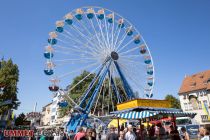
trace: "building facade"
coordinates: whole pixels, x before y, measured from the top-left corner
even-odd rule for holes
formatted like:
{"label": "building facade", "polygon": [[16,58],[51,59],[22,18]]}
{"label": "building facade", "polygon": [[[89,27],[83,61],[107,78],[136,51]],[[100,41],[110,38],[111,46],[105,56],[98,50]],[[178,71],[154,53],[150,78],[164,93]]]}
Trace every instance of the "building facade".
{"label": "building facade", "polygon": [[202,72],[190,76],[186,76],[183,81],[180,89],[178,95],[179,93],[180,104],[181,102],[181,107],[184,112],[192,112],[196,113],[195,120],[198,123],[202,125],[206,124],[210,124],[210,114],[209,116],[210,110],[210,70]]}
{"label": "building facade", "polygon": [[41,126],[49,126],[50,125],[51,117],[51,107],[52,103],[50,103],[48,104],[42,108],[41,117]]}
{"label": "building facade", "polygon": [[56,94],[55,92],[53,99],[51,107],[51,116],[50,125],[53,126],[58,126],[62,125],[62,120],[63,120],[60,115],[59,112],[60,107],[59,107],[58,103],[63,99],[60,93],[58,91]]}

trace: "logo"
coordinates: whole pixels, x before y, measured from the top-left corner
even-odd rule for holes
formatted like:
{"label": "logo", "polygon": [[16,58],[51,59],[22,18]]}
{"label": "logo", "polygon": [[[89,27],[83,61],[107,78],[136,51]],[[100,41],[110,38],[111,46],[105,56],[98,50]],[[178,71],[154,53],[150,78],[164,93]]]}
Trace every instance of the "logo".
{"label": "logo", "polygon": [[4,130],[4,137],[33,137],[34,133],[34,131],[32,130]]}

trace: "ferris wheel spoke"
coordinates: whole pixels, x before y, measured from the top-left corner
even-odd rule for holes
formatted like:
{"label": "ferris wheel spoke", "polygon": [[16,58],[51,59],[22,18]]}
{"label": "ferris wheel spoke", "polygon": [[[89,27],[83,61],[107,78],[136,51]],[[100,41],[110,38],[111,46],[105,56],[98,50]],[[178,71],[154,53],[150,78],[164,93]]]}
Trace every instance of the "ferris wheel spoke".
{"label": "ferris wheel spoke", "polygon": [[118,61],[123,62],[124,61],[126,63],[135,64],[141,66],[147,66],[143,63],[141,63],[137,61],[137,62],[128,58],[125,59],[123,58],[124,59],[120,58],[122,59]]}
{"label": "ferris wheel spoke", "polygon": [[[82,45],[85,46],[87,46],[83,48],[83,50],[81,49],[80,49],[77,51],[81,50],[79,51],[84,52],[84,50],[85,49],[89,49],[86,51],[85,52],[92,55],[96,55],[98,53],[92,50],[90,51],[91,46],[89,46],[86,44],[82,44],[80,43],[82,42],[77,42],[81,44],[82,47]],[[69,43],[62,40],[58,38],[57,39],[64,44],[67,44],[65,45],[69,46]],[[74,48],[76,47],[72,45],[72,46],[69,47],[74,47]]]}
{"label": "ferris wheel spoke", "polygon": [[[84,50],[84,48],[87,49],[87,48],[89,49],[89,48],[91,48],[91,47],[87,46],[87,44],[84,43],[84,44],[80,41],[79,40],[74,40],[73,38],[70,37],[68,37],[71,40],[75,42],[72,42],[72,44],[80,44],[80,45],[77,46],[78,48],[75,47],[74,45],[70,45],[71,44],[71,42],[68,42],[61,39],[60,38],[57,38],[58,41],[60,41],[61,43],[66,44],[67,46],[75,48],[75,49]],[[61,35],[66,36],[65,34],[61,33]],[[81,47],[83,47],[83,48],[79,48],[81,44]],[[84,47],[85,44],[87,47]]]}
{"label": "ferris wheel spoke", "polygon": [[125,44],[125,45],[120,48],[120,46],[117,51],[118,52],[119,52],[128,46],[133,42],[133,39],[132,39]]}
{"label": "ferris wheel spoke", "polygon": [[102,65],[100,65],[97,67],[86,76],[82,79],[76,84],[67,91],[69,92],[79,85],[81,83],[86,79],[92,74],[96,72]]}
{"label": "ferris wheel spoke", "polygon": [[119,37],[119,35],[121,31],[121,24],[119,28],[118,26],[119,29],[117,34],[115,38],[116,38],[113,45],[113,48],[116,49],[116,45]]}
{"label": "ferris wheel spoke", "polygon": [[[115,29],[114,25],[115,27],[115,22],[113,22],[112,25],[111,38],[111,45],[113,48],[114,40],[114,27]],[[114,17],[114,14],[113,15]]]}
{"label": "ferris wheel spoke", "polygon": [[68,51],[72,52],[71,51],[78,53],[82,53],[80,52],[85,53],[90,53],[88,52],[83,49],[84,50],[80,49],[82,50],[78,49],[75,49],[76,46],[72,47],[74,48],[68,47],[64,47],[60,45],[55,45],[55,50],[62,49],[60,50],[65,50],[65,52]]}
{"label": "ferris wheel spoke", "polygon": [[140,48],[139,47],[138,45],[137,47],[135,47],[125,52],[119,53],[120,55],[124,55],[128,53],[132,52]]}
{"label": "ferris wheel spoke", "polygon": [[[84,26],[85,25],[84,20],[79,21],[76,17],[77,22],[84,28],[85,31],[87,32],[90,36],[94,36],[94,34],[91,33],[86,26]],[[90,20],[87,18],[87,16],[85,16],[86,17],[86,20]],[[83,22],[81,23],[81,22]],[[86,22],[86,23],[88,23]],[[83,24],[82,24],[83,23]]]}
{"label": "ferris wheel spoke", "polygon": [[106,48],[108,48],[108,45],[104,36],[104,34],[102,30],[101,23],[100,25],[97,17],[94,11],[94,15],[96,20],[98,24],[98,26],[100,30],[101,35],[103,39],[104,45],[105,43]]}
{"label": "ferris wheel spoke", "polygon": [[68,59],[58,60],[54,60],[54,62],[62,62],[71,61],[75,61],[88,60],[95,60],[95,58],[81,58],[79,59]]}
{"label": "ferris wheel spoke", "polygon": [[77,33],[89,43],[87,44],[91,44],[93,46],[92,49],[94,49],[97,53],[98,51],[97,49],[96,51],[97,45],[95,44],[93,44],[91,40],[89,39],[91,38],[86,37],[88,36],[84,34],[80,31],[79,27],[78,29],[75,25],[71,25],[73,26],[69,26],[76,31],[77,32],[79,32]]}
{"label": "ferris wheel spoke", "polygon": [[99,46],[102,50],[103,46],[105,46],[104,42],[101,42],[103,41],[99,38],[98,34],[100,33],[97,33],[94,25],[92,20],[90,20],[91,25],[95,33],[97,39],[99,43],[99,44],[98,48]]}
{"label": "ferris wheel spoke", "polygon": [[62,66],[67,64],[71,64],[73,65],[76,64],[74,65],[81,64],[87,64],[95,62],[94,60],[85,60],[87,61],[79,60],[81,61],[78,60],[76,61],[64,61],[60,62],[62,61],[56,63],[56,66]]}
{"label": "ferris wheel spoke", "polygon": [[126,67],[121,64],[118,65],[122,65],[120,66],[123,67],[122,71],[124,71],[124,72],[128,78],[134,82],[135,85],[136,83],[137,88],[139,86],[143,89],[145,88],[141,86],[143,85],[137,84],[140,83],[135,77],[134,75],[133,78],[130,74],[133,72]]}
{"label": "ferris wheel spoke", "polygon": [[85,57],[81,55],[87,54],[85,55],[89,55],[89,57],[94,57],[97,55],[95,54],[94,54],[88,51],[83,50],[79,51],[78,49],[78,51],[74,49],[69,48],[65,48],[60,46],[58,47],[56,47],[54,51],[62,54],[67,54],[65,55],[69,54],[82,57]]}
{"label": "ferris wheel spoke", "polygon": [[[69,44],[81,44],[77,47],[83,47],[84,48],[83,44],[84,44],[86,43],[82,43],[80,39],[79,41],[76,37],[75,39],[75,36],[74,36],[66,30],[65,29],[63,33],[60,33],[60,35],[64,36],[67,40],[68,38],[68,42],[67,42],[63,40],[58,38],[58,40],[66,44],[68,44],[66,45],[73,47]],[[77,48],[75,49],[80,49],[80,50],[83,48]]]}
{"label": "ferris wheel spoke", "polygon": [[125,55],[127,56],[123,55],[119,57],[128,58],[136,58],[140,57],[141,58],[143,56],[139,55]]}
{"label": "ferris wheel spoke", "polygon": [[146,75],[145,71],[142,69],[143,70],[138,69],[140,68],[134,65],[132,64],[134,63],[123,63],[119,62],[119,64],[123,66],[125,69],[130,70],[130,74],[131,73],[134,75],[138,75],[139,77],[140,78],[145,79],[145,75]]}
{"label": "ferris wheel spoke", "polygon": [[[109,23],[107,28],[107,23],[106,18],[104,21],[106,33],[106,37],[108,44],[109,49],[111,49],[111,45],[110,47],[111,43],[110,45],[109,35],[108,30],[109,32],[108,28],[109,30]],[[106,16],[106,14],[104,13],[105,18]]]}
{"label": "ferris wheel spoke", "polygon": [[78,71],[84,70],[88,68],[92,67],[98,64],[98,62],[94,63],[84,67],[78,69],[70,72],[62,75],[58,77],[60,78],[59,79],[63,78],[73,73],[80,72]]}
{"label": "ferris wheel spoke", "polygon": [[[66,30],[63,31],[66,33],[70,36],[69,39],[72,40],[81,45],[81,47],[85,48],[89,50],[90,51],[94,52],[94,53],[98,52],[98,49],[93,47],[92,47],[88,45],[89,41],[88,43],[86,42],[81,42],[81,40],[75,39],[75,36],[74,38],[75,35],[73,35],[69,32]],[[92,48],[94,48],[95,51],[92,50]],[[69,28],[73,28],[70,26],[70,27],[68,26]],[[79,48],[81,49],[83,48]],[[91,43],[91,45],[92,45],[92,44]]]}
{"label": "ferris wheel spoke", "polygon": [[[96,37],[95,43],[96,41],[97,43],[95,44],[99,44],[95,47],[101,48],[99,49],[103,48],[103,44],[102,46],[103,42],[102,44],[101,41],[98,36],[98,33],[97,33],[95,28],[92,22],[92,20],[88,19],[86,15],[85,17],[87,22],[88,21],[90,21],[85,23],[89,23],[90,27],[92,27],[93,32],[93,35],[91,32],[90,34]],[[95,36],[94,34],[95,33]]]}
{"label": "ferris wheel spoke", "polygon": [[124,41],[127,36],[127,35],[126,31],[123,36],[119,42],[118,43],[117,45],[116,43],[115,51],[119,50],[118,49]]}

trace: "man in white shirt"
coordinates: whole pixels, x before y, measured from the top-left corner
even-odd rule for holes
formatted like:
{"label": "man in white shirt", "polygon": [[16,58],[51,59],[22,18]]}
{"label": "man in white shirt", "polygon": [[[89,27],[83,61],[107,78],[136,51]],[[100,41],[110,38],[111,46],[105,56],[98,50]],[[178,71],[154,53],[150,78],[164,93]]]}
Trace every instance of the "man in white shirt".
{"label": "man in white shirt", "polygon": [[125,135],[125,140],[136,140],[136,136],[134,132],[133,133],[133,129],[132,125],[128,125],[128,131]]}

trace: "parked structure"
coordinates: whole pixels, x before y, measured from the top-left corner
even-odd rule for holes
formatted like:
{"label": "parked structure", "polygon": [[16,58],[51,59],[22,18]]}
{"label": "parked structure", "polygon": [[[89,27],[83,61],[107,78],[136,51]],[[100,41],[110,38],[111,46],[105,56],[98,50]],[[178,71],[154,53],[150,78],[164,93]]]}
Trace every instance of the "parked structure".
{"label": "parked structure", "polygon": [[183,81],[180,89],[178,94],[179,94],[180,101],[181,103],[181,107],[184,112],[193,112],[198,114],[195,117],[196,122],[197,122],[202,125],[210,123],[210,114],[209,116],[210,108],[210,70],[202,72],[190,76],[186,76]]}

